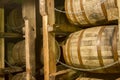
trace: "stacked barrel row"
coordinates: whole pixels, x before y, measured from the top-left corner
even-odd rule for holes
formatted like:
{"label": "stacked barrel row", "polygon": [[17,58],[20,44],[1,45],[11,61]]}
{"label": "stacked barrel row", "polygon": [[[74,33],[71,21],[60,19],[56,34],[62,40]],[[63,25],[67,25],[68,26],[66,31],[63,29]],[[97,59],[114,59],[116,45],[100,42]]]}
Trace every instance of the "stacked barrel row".
{"label": "stacked barrel row", "polygon": [[[71,66],[80,70],[84,70],[89,71],[96,73],[119,73],[120,71],[120,65],[118,62],[120,58],[120,43],[118,37],[118,24],[117,19],[118,21],[118,15],[117,0],[65,0],[65,7],[66,15],[68,19],[71,24],[77,25],[82,28],[86,28],[81,30],[70,34],[68,38],[63,46],[63,51],[64,59],[67,65]],[[90,28],[87,27],[92,27]],[[81,78],[80,80],[82,80]]]}
{"label": "stacked barrel row", "polygon": [[118,13],[117,4],[117,0],[65,0],[65,9],[68,20],[69,18],[70,23],[74,24],[75,25],[79,25],[83,27],[93,26],[97,25],[101,25],[110,23],[118,19]]}
{"label": "stacked barrel row", "polygon": [[[14,47],[11,47],[11,51],[9,47],[9,51],[10,51],[8,55],[9,56],[7,56],[9,61],[8,61],[10,64],[16,66],[14,65],[19,66],[24,66],[25,64],[25,40],[23,40],[18,42],[14,45],[11,45]],[[54,55],[56,55],[56,61],[59,60],[60,56],[60,48],[57,41],[55,41],[55,51]],[[40,56],[39,57],[40,60],[38,61],[41,61],[42,65],[43,63],[43,48],[39,49]],[[50,46],[53,44],[51,42],[49,45],[50,49],[50,52],[54,53],[53,52],[53,51]],[[50,34],[49,35],[49,40],[50,42],[50,38],[51,40],[53,36]],[[41,46],[42,48],[42,44],[40,44]]]}
{"label": "stacked barrel row", "polygon": [[[19,39],[21,40],[13,40],[16,41],[11,43],[11,42],[7,44],[7,52],[8,50],[6,57],[7,60],[10,65],[15,66],[23,67],[24,69],[25,65],[25,40],[23,39]],[[7,18],[6,28],[7,26],[7,32],[11,32],[18,33],[24,35],[24,28],[25,24],[24,20],[22,16],[22,10],[19,6],[18,8],[14,8],[13,11],[12,9]],[[59,35],[63,34],[63,33],[67,34],[78,30],[81,29],[77,26],[71,25],[67,20],[66,15],[61,13],[56,12],[55,16],[56,20],[56,24],[54,25],[55,27],[54,32]],[[42,38],[41,30],[42,28],[41,18],[40,14],[36,12],[36,17],[37,38],[38,41],[36,41],[37,44],[36,43],[36,55],[39,55],[37,56],[36,57],[36,62],[38,62],[37,65],[43,66],[43,57]],[[54,53],[54,54],[56,57],[56,64],[60,57],[60,51],[61,53],[60,48],[58,43],[55,39],[55,53],[52,48],[51,46],[52,44],[53,43],[49,43],[50,52],[49,50],[50,53]],[[25,75],[21,73],[17,75],[14,76],[16,77],[13,77],[13,80],[16,79],[22,79],[26,76]],[[52,40],[53,37],[50,33],[49,36],[49,42]],[[60,9],[63,9],[61,6]],[[39,49],[38,46],[37,46],[38,44],[39,45]],[[24,77],[21,77],[22,76]]]}

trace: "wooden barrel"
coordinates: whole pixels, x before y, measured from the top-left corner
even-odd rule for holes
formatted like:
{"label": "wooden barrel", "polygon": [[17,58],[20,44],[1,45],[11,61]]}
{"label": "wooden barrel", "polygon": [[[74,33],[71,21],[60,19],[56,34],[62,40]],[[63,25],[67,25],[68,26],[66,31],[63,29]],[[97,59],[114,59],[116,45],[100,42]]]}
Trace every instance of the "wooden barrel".
{"label": "wooden barrel", "polygon": [[[13,32],[24,33],[22,30],[22,29],[24,26],[24,20],[22,16],[22,9],[20,8],[16,8],[14,9],[10,12],[8,17],[7,20],[7,31],[9,32]],[[78,26],[71,25],[68,21],[66,15],[63,13],[55,12],[56,18],[55,16],[56,21],[54,27],[55,25],[55,32],[59,34],[59,32],[70,32],[68,33],[72,32],[77,31],[80,29]],[[37,9],[36,16],[37,16],[36,19],[36,25],[38,29],[39,27],[39,30],[42,26],[42,18],[39,12],[38,13],[39,9]],[[59,9],[64,9],[62,7]]]}
{"label": "wooden barrel", "polygon": [[22,15],[22,9],[20,8],[16,8],[12,10],[9,14],[7,18],[7,31],[10,32],[14,32],[23,33],[22,28],[23,26],[24,28],[24,21]]}
{"label": "wooden barrel", "polygon": [[[19,73],[14,76],[13,77],[11,80],[26,80],[26,73],[24,71],[23,73]],[[32,76],[30,76],[30,80],[37,80]]]}
{"label": "wooden barrel", "polygon": [[[22,66],[25,65],[25,40],[24,40],[22,41],[21,41],[15,44],[13,48],[12,54],[13,62],[14,60],[14,65]],[[56,40],[55,42],[55,47],[56,45],[55,49],[55,53],[53,52],[52,47],[51,48],[52,43],[49,44],[50,49],[50,53],[54,53],[56,56],[56,63],[58,59],[59,61],[60,55],[60,48],[58,43],[57,42]],[[40,54],[40,60],[43,65],[43,49],[41,49]],[[49,40],[53,37],[49,35]],[[40,50],[39,48],[38,50]],[[42,47],[42,44],[41,45]],[[12,62],[12,64],[13,64],[13,63]]]}
{"label": "wooden barrel", "polygon": [[15,44],[16,43],[6,43],[6,52],[5,56],[6,54],[6,59],[8,62],[9,63],[12,65],[14,65],[15,62],[14,61],[12,57],[12,50]]}
{"label": "wooden barrel", "polygon": [[91,78],[84,77],[81,77],[76,79],[77,80],[105,80],[103,79]]}
{"label": "wooden barrel", "polygon": [[[74,24],[70,24],[65,14],[66,13],[61,13],[56,11],[55,14],[55,24],[56,28],[55,26],[56,32],[56,33],[59,32],[64,32],[69,33],[74,32],[80,30],[80,27],[78,26],[72,25]],[[65,9],[62,7],[57,7],[58,9],[63,10]]]}
{"label": "wooden barrel", "polygon": [[113,21],[118,19],[118,13],[117,4],[117,0],[65,0],[65,9],[67,17],[72,24],[84,26],[84,27],[87,26],[99,25],[108,23],[109,22]]}
{"label": "wooden barrel", "polygon": [[[120,42],[118,42],[118,26],[116,25],[111,25],[109,26],[102,26],[91,28],[81,30],[77,32],[71,34],[67,40],[64,46],[63,47],[63,53],[65,61],[68,65],[73,66],[78,68],[87,69],[93,69],[102,67],[110,65],[115,62],[119,60],[120,59],[119,54],[120,56]],[[119,64],[116,64],[116,67],[115,64],[113,69],[113,65],[110,69],[103,69],[94,71],[92,72],[107,73],[115,73],[120,72]]]}
{"label": "wooden barrel", "polygon": [[25,65],[25,41],[23,41],[25,40],[21,41],[15,44],[12,50],[12,57],[14,61],[14,65],[22,66]]}

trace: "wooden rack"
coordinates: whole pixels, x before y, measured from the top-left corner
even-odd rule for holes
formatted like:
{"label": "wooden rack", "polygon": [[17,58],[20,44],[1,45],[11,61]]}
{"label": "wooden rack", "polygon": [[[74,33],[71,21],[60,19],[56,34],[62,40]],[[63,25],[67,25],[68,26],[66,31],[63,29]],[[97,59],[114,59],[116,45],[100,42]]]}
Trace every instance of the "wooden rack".
{"label": "wooden rack", "polygon": [[[48,41],[48,33],[49,33],[48,29],[51,25],[52,28],[54,23],[55,25],[55,20],[54,15],[55,17],[54,6],[54,0],[46,0],[46,3],[45,0],[39,0],[42,2],[40,4],[41,8],[42,8],[40,12],[43,18],[43,33],[44,41],[43,39],[44,49],[44,58],[45,56],[44,61],[44,77],[45,79],[43,80],[55,80],[55,78],[53,78],[49,77],[52,75],[54,77],[57,75],[62,74],[69,72],[69,70],[63,70],[62,72],[60,71],[61,72],[56,72],[56,64],[54,62],[55,58],[54,60],[55,57],[52,56],[52,53],[49,53],[49,51],[48,44],[52,42],[53,41],[49,42]],[[119,41],[120,39],[120,0],[117,0],[119,13],[119,20],[118,18],[119,26]],[[53,57],[53,59],[49,58],[52,57]],[[51,63],[52,65],[53,66],[50,65]],[[47,7],[47,11],[46,9]]]}
{"label": "wooden rack", "polygon": [[27,77],[26,75],[26,80],[30,80],[30,75],[33,75],[34,77],[35,73],[35,66],[36,66],[35,62],[36,64],[35,59],[35,47],[36,33],[36,15],[35,4],[35,0],[24,0],[22,7],[23,12],[22,10],[24,21],[25,19],[25,46],[26,60],[26,73]]}
{"label": "wooden rack", "polygon": [[[51,52],[50,54],[49,51],[48,44],[51,42],[48,42],[48,33],[50,32],[48,28],[50,27],[50,28],[52,27],[53,28],[54,23],[55,25],[55,20],[54,16],[55,18],[54,7],[54,0],[39,0],[40,4],[40,12],[42,16],[43,26],[43,40],[44,56],[44,79],[47,80],[55,80],[55,76],[61,74],[68,72],[70,70],[65,70],[58,72],[56,72],[55,55],[54,57]],[[30,74],[35,74],[35,47],[36,31],[36,22],[35,15],[36,17],[35,8],[35,0],[24,0],[23,9],[23,15],[24,13],[23,17],[25,18],[25,36],[26,48],[25,46],[26,50],[26,64],[27,80],[31,80],[29,79]],[[4,38],[1,38],[0,41],[0,68],[4,68],[4,53],[5,55],[4,49],[5,45],[4,44]],[[4,32],[4,8],[0,8],[0,32]],[[118,19],[119,25],[119,41],[120,39],[120,0],[117,0],[119,13],[119,21]],[[53,44],[52,48],[53,47],[54,49],[54,43],[56,42],[52,42],[55,40],[51,40],[51,41]],[[4,80],[4,77],[0,77],[0,80]],[[52,34],[54,34],[53,32]],[[53,39],[55,39],[54,37]]]}
{"label": "wooden rack", "polygon": [[[4,53],[5,55],[5,49],[4,51],[5,46],[4,42],[4,38],[0,38],[0,68],[4,68],[4,55],[5,57]],[[4,8],[0,8],[0,32],[4,32]],[[4,80],[4,76],[2,76],[1,78],[0,76],[0,80]]]}
{"label": "wooden rack", "polygon": [[[49,28],[52,28],[53,31],[53,26],[55,23],[55,17],[54,4],[54,0],[46,0],[46,3],[45,0],[39,0],[40,4],[39,3],[40,7],[40,12],[42,16],[42,20],[43,24],[42,22],[43,26],[43,41],[44,55],[44,80],[55,80],[55,76],[66,73],[70,71],[70,69],[64,70],[57,72],[56,73],[56,68],[55,55],[52,54],[54,53],[49,53],[49,48],[48,44],[51,43],[53,43],[53,45],[51,46],[54,50],[55,48],[55,43],[54,41],[56,40],[51,40],[49,43],[48,38],[48,33],[52,32],[51,31],[51,29],[49,32]],[[55,39],[55,35],[54,38],[52,39]],[[52,34],[54,34],[53,32]]]}
{"label": "wooden rack", "polygon": [[[28,80],[30,80],[30,75],[35,75],[35,47],[36,31],[36,17],[35,4],[35,0],[24,0],[22,7],[23,7],[23,16],[25,20],[25,43],[26,47],[25,45],[26,57],[26,71],[27,75],[26,78]],[[0,0],[0,4],[3,4],[1,5],[0,5],[1,9],[0,7],[0,72],[3,72],[1,71],[2,69],[5,73],[5,71],[10,69],[10,71],[13,72],[15,71],[12,71],[13,67],[12,69],[8,68],[5,68],[5,62],[4,58],[5,54],[5,46],[4,42],[5,44],[4,39],[6,37],[13,38],[24,37],[18,34],[11,33],[9,34],[10,33],[5,33],[4,30],[4,8],[3,6],[9,2],[7,1],[11,1],[9,0],[2,0],[1,2]],[[17,67],[17,68],[15,66],[14,70],[17,69],[15,72],[23,71],[22,69]],[[5,80],[4,74],[3,76],[0,76],[0,80]]]}

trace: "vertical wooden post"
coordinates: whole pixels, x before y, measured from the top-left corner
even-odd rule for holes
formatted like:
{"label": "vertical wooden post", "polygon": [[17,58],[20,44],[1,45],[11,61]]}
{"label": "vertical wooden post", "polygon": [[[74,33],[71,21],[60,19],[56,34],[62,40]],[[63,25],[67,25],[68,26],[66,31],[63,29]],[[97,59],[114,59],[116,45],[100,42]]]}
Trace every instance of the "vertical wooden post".
{"label": "vertical wooden post", "polygon": [[44,57],[44,76],[45,80],[50,80],[49,77],[50,70],[49,69],[49,49],[48,45],[49,47],[48,38],[48,29],[47,31],[48,25],[47,27],[48,20],[48,16],[46,15],[47,16],[43,16],[43,43]]}
{"label": "vertical wooden post", "polygon": [[30,40],[29,36],[31,35],[29,35],[31,31],[30,30],[29,26],[29,22],[26,18],[25,23],[25,46],[26,60],[26,74],[27,72],[26,77],[27,79],[25,80],[30,80],[31,69],[30,60],[30,43],[29,45],[30,41],[29,38]]}
{"label": "vertical wooden post", "polygon": [[[39,2],[40,8],[40,12],[42,16],[43,20],[42,19],[43,23],[43,42],[44,56],[44,76],[45,80],[55,80],[55,77],[51,77],[50,79],[50,74],[56,72],[56,62],[55,57],[57,56],[54,55],[55,51],[55,41],[54,38],[55,40],[54,36],[55,38],[54,33],[53,35],[54,37],[50,40],[48,42],[49,37],[48,36],[48,29],[49,27],[53,27],[54,22],[55,24],[55,20],[54,15],[55,17],[54,10],[54,0],[45,0],[47,1],[43,0],[39,0],[40,4]],[[49,52],[50,50],[49,51],[49,43],[50,43],[54,44],[50,46],[50,48],[51,46],[53,50],[51,51],[53,52]]]}
{"label": "vertical wooden post", "polygon": [[[2,38],[0,38],[0,68],[4,68],[4,52],[5,54],[4,49],[5,45],[4,44],[4,39]],[[0,8],[0,32],[4,32],[4,8]],[[4,77],[2,76],[0,76],[0,80],[4,80]]]}
{"label": "vertical wooden post", "polygon": [[[50,33],[53,35],[53,38],[49,40],[51,42],[48,42],[53,44],[49,47],[53,47],[51,48],[52,50],[53,51],[48,54],[50,54],[49,57],[50,61],[49,59],[49,64],[50,74],[57,72],[56,71],[56,62],[55,49],[55,34],[54,33]],[[55,17],[54,4],[54,0],[47,0],[47,4],[48,18],[48,24],[49,26],[47,27],[52,27],[53,28],[54,23],[55,25]],[[55,80],[55,76],[53,76],[49,79],[51,80]]]}
{"label": "vertical wooden post", "polygon": [[119,32],[119,42],[120,40],[120,0],[117,0],[118,9],[119,15],[118,20]]}
{"label": "vertical wooden post", "polygon": [[47,5],[46,7],[46,1],[44,0],[39,0],[39,5],[40,9],[39,7],[40,10],[39,10],[42,17],[42,21],[43,31],[43,46],[44,60],[44,80],[50,80],[49,75],[50,70],[49,69],[49,48],[48,35],[48,16],[46,10]]}
{"label": "vertical wooden post", "polygon": [[54,0],[47,0],[47,6],[48,18],[48,24],[52,26],[53,26],[54,23],[55,25],[55,17],[54,4]]}
{"label": "vertical wooden post", "polygon": [[34,76],[35,74],[36,65],[35,67],[36,63],[35,65],[35,46],[36,32],[36,19],[35,4],[35,0],[24,0],[22,8],[23,17],[25,18],[25,43],[26,57],[26,66],[27,78],[26,76],[27,80],[31,80],[29,78],[30,74]]}

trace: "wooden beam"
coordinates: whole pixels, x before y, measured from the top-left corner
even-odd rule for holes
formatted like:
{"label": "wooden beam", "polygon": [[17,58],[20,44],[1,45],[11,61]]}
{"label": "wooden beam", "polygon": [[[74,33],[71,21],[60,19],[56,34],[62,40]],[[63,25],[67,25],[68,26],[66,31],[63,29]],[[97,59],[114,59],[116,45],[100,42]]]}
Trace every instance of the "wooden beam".
{"label": "wooden beam", "polygon": [[10,33],[0,32],[0,38],[23,38],[23,35],[16,33]]}
{"label": "wooden beam", "polygon": [[[49,47],[53,47],[51,49],[53,50],[49,50],[52,52],[49,52],[49,60],[50,58],[49,63],[50,74],[57,72],[56,71],[56,59],[55,52],[56,52],[55,48],[56,50],[55,45],[55,34],[53,33],[51,33],[53,37],[51,37],[53,38],[49,40],[49,43],[53,44]],[[54,0],[47,0],[47,6],[48,20],[48,24],[49,26],[47,27],[52,27],[53,28],[54,23],[55,25],[55,17],[54,4]],[[51,76],[50,79],[51,80],[55,80],[55,76]]]}
{"label": "wooden beam", "polygon": [[43,43],[44,57],[44,76],[45,80],[50,80],[49,77],[49,72],[50,74],[49,69],[49,49],[48,45],[49,47],[48,38],[48,33],[47,29],[48,25],[47,27],[48,20],[48,16],[46,15],[47,16],[43,16]]}
{"label": "wooden beam", "polygon": [[54,23],[55,25],[55,18],[54,5],[54,0],[47,0],[47,6],[48,18],[48,24],[52,26],[53,26]]}
{"label": "wooden beam", "polygon": [[50,80],[49,75],[50,71],[49,66],[49,48],[48,35],[48,16],[46,10],[47,5],[46,7],[46,1],[44,0],[39,0],[39,5],[40,9],[39,7],[40,10],[39,11],[42,17],[42,21],[43,31],[43,46],[44,60],[44,80]]}
{"label": "wooden beam", "polygon": [[36,61],[35,56],[35,47],[36,33],[36,17],[35,4],[35,0],[24,0],[22,7],[23,18],[25,19],[25,43],[26,57],[26,68],[27,80],[31,80],[29,79],[30,77],[28,76],[33,75],[34,77],[35,73],[36,67],[35,61],[36,63],[35,59]]}
{"label": "wooden beam", "polygon": [[[0,41],[0,68],[4,68],[4,57],[5,49],[4,51],[5,46],[4,42],[4,38],[1,38]],[[4,32],[4,8],[0,8],[0,32]],[[2,76],[1,75],[0,80],[4,80],[4,77]]]}
{"label": "wooden beam", "polygon": [[[43,42],[44,56],[44,76],[45,80],[55,80],[55,77],[52,76],[51,78],[50,75],[51,73],[55,73],[56,71],[56,62],[55,57],[57,57],[53,54],[55,54],[55,38],[54,33],[52,33],[53,37],[53,38],[49,40],[48,33],[48,27],[52,27],[52,29],[55,22],[54,6],[54,0],[45,0],[47,1],[43,0],[39,0],[40,12],[43,18],[42,22],[43,20]],[[48,50],[50,49],[49,46],[49,43],[53,44],[50,46],[51,48],[52,46],[52,50]],[[49,52],[50,51],[52,52]]]}
{"label": "wooden beam", "polygon": [[120,0],[117,0],[118,9],[119,15],[118,20],[119,32],[119,42],[120,40]]}
{"label": "wooden beam", "polygon": [[58,72],[50,74],[50,76],[54,76],[61,75],[67,73],[71,71],[71,69],[65,69],[67,70],[62,70]]}
{"label": "wooden beam", "polygon": [[20,67],[13,66],[15,67],[7,67],[3,69],[4,68],[0,68],[0,75],[9,74],[19,72],[25,71]]}

